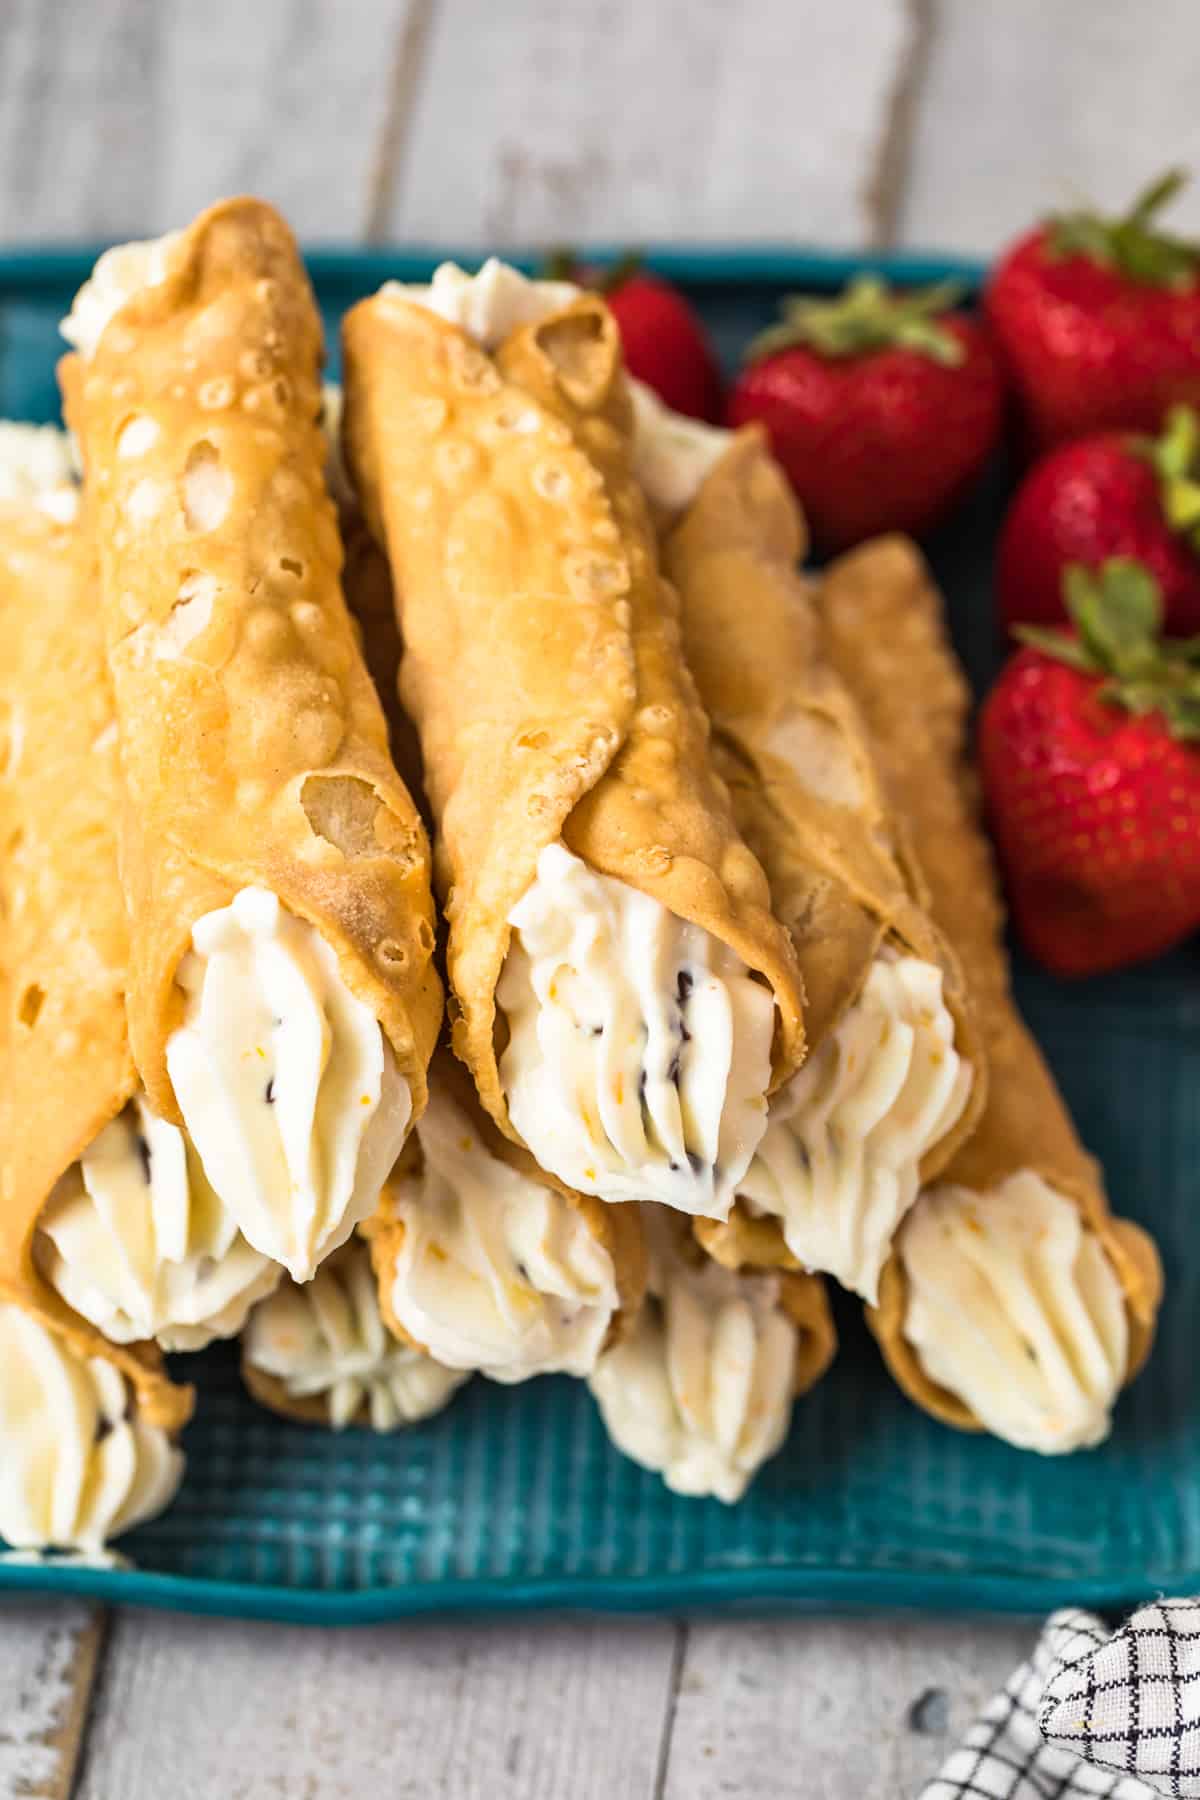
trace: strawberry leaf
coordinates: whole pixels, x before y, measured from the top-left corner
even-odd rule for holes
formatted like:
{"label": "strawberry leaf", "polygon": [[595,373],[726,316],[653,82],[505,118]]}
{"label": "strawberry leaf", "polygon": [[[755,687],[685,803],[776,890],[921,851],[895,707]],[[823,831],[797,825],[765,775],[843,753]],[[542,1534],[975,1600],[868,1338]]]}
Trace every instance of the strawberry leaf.
{"label": "strawberry leaf", "polygon": [[1114,269],[1133,281],[1150,286],[1188,288],[1194,283],[1200,264],[1200,246],[1156,230],[1156,216],[1180,191],[1188,179],[1185,171],[1174,169],[1159,178],[1140,194],[1124,217],[1110,219],[1089,210],[1053,218],[1049,221],[1045,242],[1052,258],[1083,256],[1096,263]]}
{"label": "strawberry leaf", "polygon": [[940,321],[964,296],[963,284],[953,279],[904,293],[895,292],[878,275],[864,274],[855,278],[841,294],[830,300],[801,296],[788,298],[782,305],[782,322],[758,335],[749,345],[745,359],[750,362],[803,346],[830,360],[855,357],[894,347],[906,348],[946,367],[961,366],[967,354],[961,340]]}
{"label": "strawberry leaf", "polygon": [[1170,696],[1163,704],[1163,709],[1171,735],[1179,740],[1191,742],[1200,741],[1200,694],[1184,692]]}
{"label": "strawberry leaf", "polygon": [[1101,667],[1086,646],[1078,639],[1054,630],[1032,626],[1019,626],[1014,629],[1014,635],[1021,643],[1081,672],[1094,675],[1103,672]]}
{"label": "strawberry leaf", "polygon": [[1128,558],[1111,558],[1097,572],[1072,564],[1064,574],[1064,595],[1068,613],[1077,626],[1081,638],[1100,668],[1119,676],[1132,677],[1158,661],[1155,640],[1163,612],[1156,582],[1140,564]]}

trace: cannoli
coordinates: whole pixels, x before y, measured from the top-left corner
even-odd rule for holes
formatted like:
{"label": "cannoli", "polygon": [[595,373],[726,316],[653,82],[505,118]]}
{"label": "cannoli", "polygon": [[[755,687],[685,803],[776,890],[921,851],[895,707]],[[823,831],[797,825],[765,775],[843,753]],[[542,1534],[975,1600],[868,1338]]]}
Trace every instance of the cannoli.
{"label": "cannoli", "polygon": [[537,1165],[528,1151],[504,1136],[481,1107],[466,1069],[443,1047],[431,1065],[429,1102],[365,1232],[369,1235],[384,1317],[394,1331],[452,1368],[478,1371],[507,1384],[552,1371],[587,1376],[606,1347],[618,1340],[638,1312],[645,1288],[645,1257],[639,1208],[607,1206],[594,1197],[573,1192]]}
{"label": "cannoli", "polygon": [[445,267],[426,290],[389,286],[350,312],[344,326],[347,458],[371,528],[391,557],[404,647],[401,696],[420,733],[447,914],[455,1047],[497,1125],[564,1183],[605,1200],[656,1199],[688,1213],[724,1218],[765,1124],[765,1093],[795,1070],[803,1047],[800,980],[789,938],[771,914],[766,877],[735,831],[725,791],[709,765],[706,724],[681,655],[677,600],[659,573],[651,520],[632,468],[633,419],[615,324],[602,301],[489,264],[476,278]]}
{"label": "cannoli", "polygon": [[[0,725],[4,744],[0,761],[0,1145],[0,1538],[21,1550],[58,1549],[97,1554],[109,1539],[166,1506],[182,1478],[182,1457],[173,1440],[191,1413],[192,1391],[170,1383],[155,1347],[137,1342],[148,1322],[137,1306],[120,1316],[108,1295],[94,1313],[78,1308],[78,1282],[49,1280],[43,1230],[87,1159],[137,1104],[138,1089],[127,1041],[122,993],[129,934],[116,872],[112,821],[117,783],[115,735],[93,598],[95,572],[85,541],[71,521],[75,505],[61,439],[5,426],[0,429]],[[94,1272],[101,1286],[119,1256]],[[136,1155],[122,1182],[141,1177]],[[200,1234],[194,1246],[202,1254],[212,1246]]]}
{"label": "cannoli", "polygon": [[425,1099],[426,1069],[441,1018],[426,834],[388,755],[386,729],[339,586],[342,552],[322,467],[319,316],[292,237],[277,213],[253,199],[219,203],[180,234],[106,254],[62,327],[77,351],[60,368],[70,419],[80,443],[118,720],[125,791],[121,861],[134,937],[128,1003],[133,1055],[155,1113],[188,1131],[212,1185],[253,1247],[304,1280],[368,1213]]}
{"label": "cannoli", "polygon": [[789,1428],[794,1400],[818,1381],[836,1353],[836,1337],[823,1281],[803,1273],[728,1270],[705,1255],[679,1215],[649,1203],[641,1208],[649,1251],[649,1295],[629,1334],[603,1356],[589,1381],[610,1436],[618,1448],[644,1467],[661,1473],[668,1488],[685,1495],[712,1495],[729,1504],[738,1500],[759,1468],[781,1448]]}
{"label": "cannoli", "polygon": [[253,1310],[242,1339],[242,1377],[249,1391],[262,1405],[283,1416],[342,1429],[356,1424],[384,1434],[429,1417],[442,1410],[469,1375],[446,1367],[392,1334],[382,1319],[370,1251],[357,1235],[324,1261],[311,1282],[300,1286],[289,1279]]}
{"label": "cannoli", "polygon": [[[645,478],[660,509],[676,508],[664,535],[663,565],[681,595],[685,651],[713,729],[713,757],[731,792],[737,825],[767,871],[777,915],[791,930],[804,980],[807,1061],[771,1100],[768,1128],[738,1189],[739,1201],[728,1223],[697,1222],[697,1232],[712,1254],[727,1262],[780,1264],[824,1271],[872,1301],[897,1227],[927,1181],[969,1135],[983,1103],[986,1076],[977,1032],[957,961],[922,906],[919,882],[905,854],[855,703],[823,654],[810,588],[796,571],[804,548],[802,519],[786,482],[756,427],[734,435],[676,420],[648,396],[641,398],[643,429]],[[683,439],[678,470],[671,463],[671,431]]]}
{"label": "cannoli", "polygon": [[997,870],[981,822],[976,778],[966,759],[967,685],[948,642],[940,599],[914,546],[888,537],[832,564],[820,587],[820,611],[828,653],[862,708],[895,803],[911,834],[929,889],[932,914],[956,951],[974,999],[991,1071],[988,1101],[978,1127],[910,1212],[880,1282],[879,1304],[867,1315],[892,1373],[909,1396],[938,1418],[967,1429],[985,1429],[1019,1446],[1053,1454],[1092,1444],[1106,1436],[1114,1399],[1149,1354],[1161,1292],[1161,1265],[1151,1238],[1135,1224],[1111,1216],[1098,1163],[1082,1148],[1057,1086],[1011,995]]}

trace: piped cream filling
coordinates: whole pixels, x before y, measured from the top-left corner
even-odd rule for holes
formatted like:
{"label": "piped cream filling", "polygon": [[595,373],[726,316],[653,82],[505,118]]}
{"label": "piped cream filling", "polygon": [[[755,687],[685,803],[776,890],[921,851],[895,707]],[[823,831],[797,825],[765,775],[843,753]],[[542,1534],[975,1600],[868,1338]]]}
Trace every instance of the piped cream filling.
{"label": "piped cream filling", "polygon": [[1027,1169],[982,1194],[949,1185],[925,1193],[899,1234],[898,1247],[909,1292],[903,1330],[929,1378],[959,1397],[990,1432],[1020,1447],[1054,1455],[1099,1443],[1109,1432],[1111,1410],[1128,1366],[1129,1330],[1121,1284],[1098,1238],[1084,1223],[1076,1205]]}
{"label": "piped cream filling", "polygon": [[570,304],[582,291],[569,282],[531,280],[495,257],[487,259],[477,272],[470,274],[450,261],[438,266],[429,285],[404,284],[392,281],[384,284],[380,292],[422,307],[463,330],[486,351],[494,350],[515,330],[538,322]]}
{"label": "piped cream filling", "polygon": [[768,1127],[739,1191],[752,1210],[780,1218],[787,1247],[806,1268],[830,1275],[874,1304],[880,1275],[897,1228],[918,1196],[921,1160],[959,1121],[971,1093],[973,1070],[955,1049],[955,1025],[944,999],[942,972],[934,965],[885,946],[870,968],[861,995],[770,1106]]}
{"label": "piped cream filling", "polygon": [[621,1451],[643,1466],[660,1473],[670,1490],[692,1496],[711,1495],[729,1504],[738,1500],[761,1465],[777,1452],[786,1438],[793,1405],[798,1329],[779,1304],[779,1277],[765,1274],[733,1273],[709,1261],[697,1266],[680,1257],[648,1206],[645,1211],[651,1253],[649,1295],[632,1332],[603,1356],[590,1382],[610,1437]]}
{"label": "piped cream filling", "polygon": [[735,434],[731,430],[710,425],[668,408],[649,385],[629,376],[629,387],[634,407],[634,474],[651,502],[668,513],[681,513],[696,497],[704,481],[725,454]]}
{"label": "piped cream filling", "polygon": [[511,1035],[499,1065],[512,1123],[543,1166],[577,1189],[609,1201],[654,1200],[692,1214],[724,1219],[766,1127],[774,996],[725,945],[622,882],[598,875],[559,842],[541,851],[535,881],[508,917],[515,931],[496,992]]}
{"label": "piped cream filling", "polygon": [[312,1281],[302,1286],[288,1281],[253,1311],[243,1341],[249,1362],[280,1380],[293,1398],[324,1397],[333,1429],[340,1430],[354,1423],[365,1403],[371,1428],[383,1434],[424,1419],[442,1410],[468,1376],[393,1338],[381,1316],[376,1282],[367,1245],[356,1238],[320,1267]]}
{"label": "piped cream filling", "polygon": [[444,1090],[434,1089],[416,1131],[423,1155],[420,1171],[396,1181],[397,1209],[405,1231],[391,1279],[391,1305],[402,1326],[442,1361],[455,1368],[480,1370],[491,1379],[512,1383],[551,1371],[585,1376],[594,1366],[620,1303],[612,1257],[590,1232],[579,1210],[554,1188],[520,1174],[490,1154],[476,1124]]}
{"label": "piped cream filling", "polygon": [[75,460],[71,440],[65,432],[53,426],[39,426],[0,420],[0,502],[31,505],[62,523],[70,523],[77,516],[79,503]]}
{"label": "piped cream filling", "polygon": [[93,357],[108,323],[139,289],[160,284],[169,272],[172,255],[182,235],[178,230],[153,240],[136,241],[112,247],[99,258],[88,280],[75,295],[70,313],[60,326],[61,335],[88,361]]}
{"label": "piped cream filling", "polygon": [[154,1338],[167,1350],[190,1351],[240,1331],[251,1306],[274,1287],[282,1271],[248,1244],[204,1175],[198,1156],[178,1129],[157,1117],[140,1094],[102,1131],[77,1164],[59,1181],[39,1220],[33,1251],[40,1271],[66,1302],[113,1342],[126,1343]]}
{"label": "piped cream filling", "polygon": [[81,1358],[44,1326],[13,1304],[0,1305],[0,1537],[17,1551],[70,1550],[97,1558],[123,1532],[166,1509],[182,1480],[184,1459],[163,1431],[139,1420],[126,1379],[106,1360]]}
{"label": "piped cream filling", "polygon": [[342,980],[333,950],[311,926],[293,917],[268,890],[247,887],[229,905],[199,918],[176,978],[186,997],[184,1022],[167,1041],[167,1066],[182,1116],[210,1181],[250,1245],[303,1282],[372,1210],[406,1137],[411,1114],[411,1093],[372,1010],[354,996]]}

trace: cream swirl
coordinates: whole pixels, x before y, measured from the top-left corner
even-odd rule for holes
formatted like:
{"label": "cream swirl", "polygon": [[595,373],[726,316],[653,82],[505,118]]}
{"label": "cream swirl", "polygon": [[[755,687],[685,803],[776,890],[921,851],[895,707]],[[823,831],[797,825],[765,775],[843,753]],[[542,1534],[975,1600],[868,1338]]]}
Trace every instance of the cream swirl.
{"label": "cream swirl", "polygon": [[982,1194],[950,1185],[924,1193],[899,1235],[898,1248],[909,1292],[903,1331],[929,1378],[964,1401],[987,1430],[1019,1447],[1053,1455],[1096,1444],[1108,1434],[1111,1409],[1128,1365],[1129,1331],[1121,1284],[1098,1238],[1085,1224],[1076,1205],[1030,1170],[1022,1170]]}
{"label": "cream swirl", "polygon": [[312,927],[292,916],[268,890],[247,887],[229,905],[199,918],[176,978],[187,999],[184,1020],[167,1041],[167,1065],[180,1110],[209,1180],[251,1245],[303,1282],[371,1210],[406,1137],[411,1111],[411,1093],[372,1010],[352,994],[340,975],[334,951]]}
{"label": "cream swirl", "polygon": [[724,1218],[766,1126],[774,997],[725,945],[622,882],[597,874],[558,842],[541,851],[535,881],[509,916],[515,932],[496,991],[511,1034],[500,1067],[512,1122],[539,1162],[569,1185],[608,1201],[653,1199],[691,1214]]}
{"label": "cream swirl", "polygon": [[108,323],[139,289],[160,284],[169,272],[172,254],[182,234],[173,232],[156,239],[131,242],[115,246],[99,257],[89,278],[75,295],[70,313],[60,326],[61,334],[86,360],[93,357]]}
{"label": "cream swirl", "polygon": [[302,1286],[288,1281],[253,1311],[243,1341],[248,1362],[278,1379],[293,1398],[324,1397],[334,1430],[353,1424],[365,1406],[371,1428],[382,1434],[439,1413],[468,1376],[395,1339],[381,1317],[377,1287],[366,1243],[355,1238],[323,1264],[310,1283]]}
{"label": "cream swirl", "polygon": [[427,1110],[415,1128],[423,1156],[418,1171],[395,1180],[396,1214],[404,1229],[390,1280],[391,1306],[400,1324],[442,1361],[455,1368],[478,1369],[493,1380],[509,1383],[556,1371],[583,1377],[594,1367],[620,1302],[612,1256],[590,1231],[580,1211],[556,1189],[510,1168],[490,1151],[478,1125],[444,1089],[433,1085]]}
{"label": "cream swirl", "polygon": [[167,1350],[190,1351],[240,1331],[252,1304],[275,1286],[281,1273],[275,1264],[250,1247],[205,1177],[198,1157],[181,1131],[157,1117],[140,1094],[104,1129],[57,1185],[39,1219],[34,1248],[38,1269],[69,1305],[115,1343],[154,1338]]}
{"label": "cream swirl", "polygon": [[873,1304],[881,1271],[897,1228],[918,1196],[920,1161],[955,1126],[970,1098],[972,1067],[955,1051],[955,1023],[944,1001],[942,972],[935,965],[885,947],[873,962],[860,995],[770,1106],[768,1127],[738,1191],[754,1211],[779,1217],[788,1248],[806,1268],[831,1274]]}
{"label": "cream swirl", "polygon": [[451,262],[440,264],[428,286],[387,282],[380,292],[418,305],[465,331],[485,350],[495,350],[514,330],[538,322],[571,303],[582,290],[568,282],[531,280],[515,268],[493,257],[472,274]]}
{"label": "cream swirl", "polygon": [[648,499],[666,513],[677,513],[688,507],[729,446],[735,433],[708,424],[668,408],[648,385],[630,376],[629,388],[634,408],[633,470]]}
{"label": "cream swirl", "polygon": [[112,1539],[165,1509],[180,1485],[185,1461],[163,1430],[140,1421],[129,1386],[119,1371],[101,1358],[86,1360],[38,1321],[15,1305],[0,1305],[0,1536],[17,1551],[63,1550],[98,1558]]}
{"label": "cream swirl", "polygon": [[677,1241],[646,1206],[647,1235],[650,1246],[650,1294],[630,1334],[603,1356],[589,1383],[614,1444],[643,1467],[659,1472],[672,1491],[693,1496],[712,1495],[729,1504],[739,1499],[756,1472],[782,1445],[790,1428],[799,1330],[780,1306],[778,1276],[734,1272],[678,1252]]}

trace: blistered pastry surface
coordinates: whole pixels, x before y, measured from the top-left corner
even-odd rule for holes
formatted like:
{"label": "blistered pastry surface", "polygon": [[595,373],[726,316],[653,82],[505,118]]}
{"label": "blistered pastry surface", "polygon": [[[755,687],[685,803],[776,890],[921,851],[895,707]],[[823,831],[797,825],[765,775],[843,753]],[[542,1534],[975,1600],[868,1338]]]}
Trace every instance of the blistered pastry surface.
{"label": "blistered pastry surface", "polygon": [[108,322],[91,359],[66,358],[62,372],[71,418],[82,445],[90,516],[100,549],[102,592],[129,802],[123,824],[123,863],[131,908],[138,920],[130,995],[133,1050],[152,1100],[165,1116],[176,1116],[165,1064],[165,1045],[180,1011],[174,979],[193,921],[251,884],[267,887],[334,947],[346,985],[376,1012],[419,1107],[440,1016],[427,840],[415,808],[388,755],[386,728],[341,591],[341,543],[324,476],[325,446],[319,425],[321,341],[316,307],[291,234],[273,209],[243,199],[215,206],[182,233],[163,280],[139,292]]}
{"label": "blistered pastry surface", "polygon": [[493,1116],[507,1123],[494,1045],[495,985],[509,940],[508,913],[531,884],[540,851],[560,837],[591,866],[637,888],[724,941],[770,982],[781,1005],[776,1077],[796,1066],[802,1041],[799,978],[787,936],[770,915],[765,877],[733,826],[727,796],[708,763],[706,723],[682,659],[677,598],[660,576],[650,519],[631,471],[632,417],[613,320],[592,298],[514,334],[492,360],[454,327],[396,295],[382,294],[354,309],[346,321],[347,437],[351,463],[374,530],[389,544],[405,646],[401,695],[420,729],[450,929],[448,964],[457,1007],[455,1039]]}

